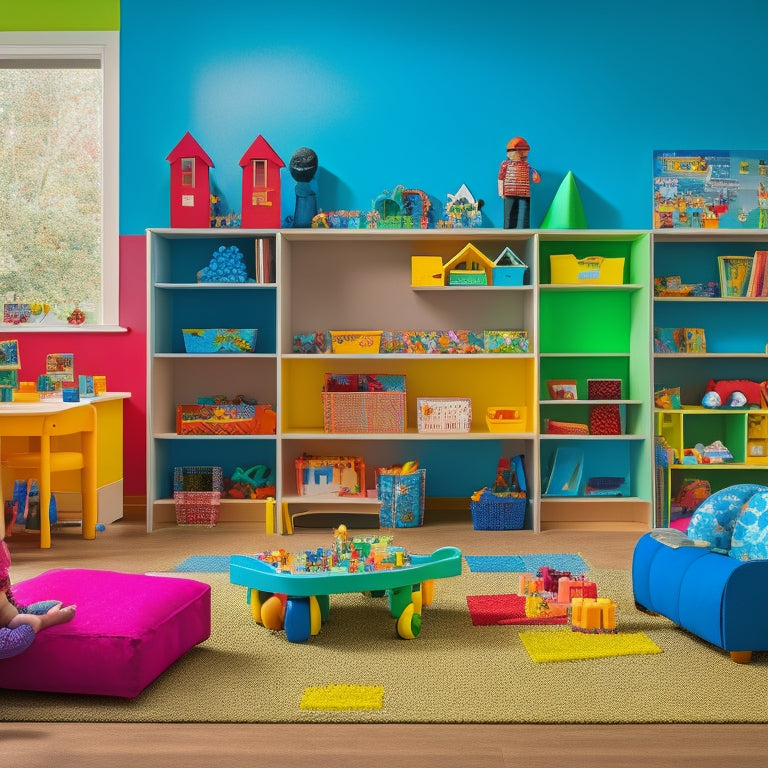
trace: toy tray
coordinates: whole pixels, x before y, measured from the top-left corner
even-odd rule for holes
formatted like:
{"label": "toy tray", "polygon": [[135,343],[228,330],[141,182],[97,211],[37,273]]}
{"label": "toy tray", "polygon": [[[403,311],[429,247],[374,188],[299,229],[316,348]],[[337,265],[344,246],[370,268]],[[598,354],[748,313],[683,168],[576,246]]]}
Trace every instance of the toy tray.
{"label": "toy tray", "polygon": [[267,592],[287,594],[294,597],[301,597],[394,589],[434,579],[462,575],[462,552],[456,547],[446,546],[426,555],[411,554],[411,566],[378,571],[349,573],[327,571],[316,573],[278,573],[272,565],[260,559],[244,555],[231,555],[230,560],[230,582]]}

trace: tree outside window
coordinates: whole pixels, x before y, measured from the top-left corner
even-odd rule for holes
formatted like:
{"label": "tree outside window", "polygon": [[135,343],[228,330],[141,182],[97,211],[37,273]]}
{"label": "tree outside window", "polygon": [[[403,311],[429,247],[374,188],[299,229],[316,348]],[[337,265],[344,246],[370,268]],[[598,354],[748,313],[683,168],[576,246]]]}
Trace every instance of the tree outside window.
{"label": "tree outside window", "polygon": [[[84,313],[88,325],[117,325],[118,319],[118,116],[117,37],[106,33],[79,33],[78,41],[70,41],[66,33],[0,33],[0,303],[32,305],[32,322],[43,307],[49,311],[42,324],[63,325],[76,307]],[[113,49],[99,36],[115,41]]]}

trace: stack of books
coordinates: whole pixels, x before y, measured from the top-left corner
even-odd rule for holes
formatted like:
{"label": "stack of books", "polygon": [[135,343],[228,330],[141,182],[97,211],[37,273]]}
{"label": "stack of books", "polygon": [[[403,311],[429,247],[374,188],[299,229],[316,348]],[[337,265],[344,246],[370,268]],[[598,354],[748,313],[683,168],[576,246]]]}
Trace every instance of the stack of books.
{"label": "stack of books", "polygon": [[757,250],[753,256],[736,256],[726,255],[718,257],[718,264],[721,293],[721,297],[768,297],[768,251]]}

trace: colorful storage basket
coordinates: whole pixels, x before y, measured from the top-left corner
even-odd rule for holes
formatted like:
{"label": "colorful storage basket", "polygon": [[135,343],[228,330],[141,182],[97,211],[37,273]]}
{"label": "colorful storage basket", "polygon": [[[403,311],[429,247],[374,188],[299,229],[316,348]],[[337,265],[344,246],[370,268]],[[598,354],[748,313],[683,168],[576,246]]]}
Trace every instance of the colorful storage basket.
{"label": "colorful storage basket", "polygon": [[325,433],[399,433],[405,431],[406,415],[406,394],[402,392],[322,392],[324,427]]}
{"label": "colorful storage basket", "polygon": [[510,458],[503,457],[499,460],[496,471],[496,480],[492,490],[485,488],[473,494],[470,504],[473,521],[473,527],[477,530],[518,530],[523,528],[527,504],[527,487],[522,454]]}
{"label": "colorful storage basket", "polygon": [[378,354],[380,350],[381,339],[383,331],[379,330],[365,331],[337,330],[330,330],[332,348],[332,352],[338,354]]}
{"label": "colorful storage basket", "polygon": [[380,515],[380,527],[403,528],[423,526],[425,498],[426,470],[421,469],[409,474],[390,474],[378,471],[376,477],[377,495],[381,504]]}
{"label": "colorful storage basket", "polygon": [[206,492],[202,491],[185,492],[174,492],[174,498],[177,524],[212,527],[216,525],[219,517],[220,501],[221,494],[217,491]]}
{"label": "colorful storage basket", "polygon": [[470,431],[472,420],[472,406],[470,398],[417,398],[417,427],[419,433],[465,433]]}
{"label": "colorful storage basket", "polygon": [[527,500],[524,492],[514,492],[507,494],[497,494],[487,489],[481,493],[479,500],[470,502],[474,530],[521,530],[524,524]]}
{"label": "colorful storage basket", "polygon": [[176,466],[173,472],[173,493],[177,524],[213,527],[219,521],[220,499],[223,486],[223,472],[221,466]]}
{"label": "colorful storage basket", "polygon": [[209,329],[182,329],[183,338],[186,352],[195,354],[224,353],[251,353],[255,351],[258,329],[238,329],[213,328]]}

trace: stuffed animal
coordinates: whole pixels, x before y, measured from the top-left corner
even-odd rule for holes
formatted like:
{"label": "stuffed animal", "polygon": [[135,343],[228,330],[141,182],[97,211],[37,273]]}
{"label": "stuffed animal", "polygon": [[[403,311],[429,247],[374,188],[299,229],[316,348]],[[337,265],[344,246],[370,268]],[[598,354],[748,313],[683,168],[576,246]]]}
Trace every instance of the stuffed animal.
{"label": "stuffed animal", "polygon": [[[737,380],[709,380],[702,404],[706,407],[719,407],[723,405],[734,407],[755,406],[768,409],[768,381],[759,382],[735,379]],[[710,393],[714,393],[716,397]]]}

